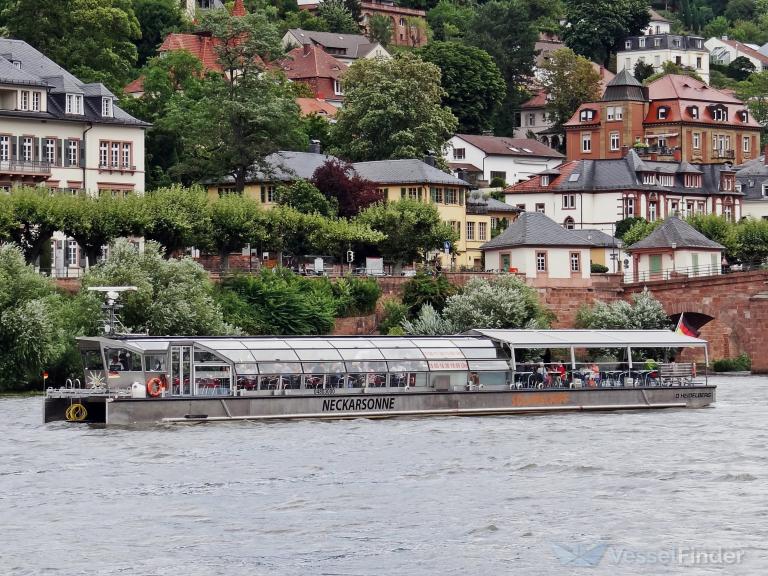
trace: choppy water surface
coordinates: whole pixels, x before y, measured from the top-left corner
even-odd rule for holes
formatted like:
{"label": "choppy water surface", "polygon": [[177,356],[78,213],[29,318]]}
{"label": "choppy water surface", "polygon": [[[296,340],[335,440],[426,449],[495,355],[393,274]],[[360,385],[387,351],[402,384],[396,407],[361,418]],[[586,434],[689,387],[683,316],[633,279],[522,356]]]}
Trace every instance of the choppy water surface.
{"label": "choppy water surface", "polygon": [[720,378],[717,405],[710,409],[502,417],[217,424],[127,429],[108,429],[60,423],[41,425],[41,398],[0,398],[0,574],[152,575],[353,574],[767,574],[768,570],[768,378]]}

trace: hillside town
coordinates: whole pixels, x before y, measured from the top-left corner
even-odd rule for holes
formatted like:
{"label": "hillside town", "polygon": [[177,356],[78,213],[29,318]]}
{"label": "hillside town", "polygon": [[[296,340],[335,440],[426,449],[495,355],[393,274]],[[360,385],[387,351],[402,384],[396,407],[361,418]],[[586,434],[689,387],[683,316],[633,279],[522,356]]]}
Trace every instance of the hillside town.
{"label": "hillside town", "polygon": [[[232,290],[243,274],[267,282],[268,271],[334,281],[326,287],[338,308],[338,290],[369,292],[369,301],[347,304],[304,329],[322,334],[355,311],[376,315],[352,330],[390,332],[447,330],[441,310],[469,279],[490,283],[509,275],[546,299],[561,289],[625,291],[687,278],[711,278],[763,268],[768,252],[767,84],[768,32],[751,31],[735,6],[708,18],[632,0],[617,15],[622,24],[589,38],[582,27],[585,4],[574,0],[555,6],[504,0],[469,6],[449,0],[437,2],[328,0],[287,5],[253,1],[101,0],[112,21],[86,9],[34,22],[34,1],[7,0],[1,4],[0,99],[0,236],[35,272],[69,288],[89,285],[127,253],[120,246],[192,263],[222,290]],[[229,325],[259,334],[291,329],[251,318],[218,293],[204,297],[219,321],[194,328],[202,333]],[[49,40],[59,16],[101,27],[84,45]],[[577,308],[593,304],[592,295],[562,309],[547,300],[558,326],[578,325]],[[152,332],[152,319],[136,317],[134,327]],[[709,320],[703,316],[693,322],[701,330]],[[732,343],[723,356],[745,348]]]}

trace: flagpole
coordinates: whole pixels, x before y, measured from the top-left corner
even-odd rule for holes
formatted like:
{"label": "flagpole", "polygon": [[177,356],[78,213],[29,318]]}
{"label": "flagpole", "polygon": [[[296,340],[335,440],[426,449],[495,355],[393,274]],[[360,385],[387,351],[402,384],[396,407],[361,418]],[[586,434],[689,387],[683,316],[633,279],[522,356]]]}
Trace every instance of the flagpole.
{"label": "flagpole", "polygon": [[675,333],[679,333],[680,325],[681,325],[684,313],[681,313],[679,317],[677,325],[675,329]]}

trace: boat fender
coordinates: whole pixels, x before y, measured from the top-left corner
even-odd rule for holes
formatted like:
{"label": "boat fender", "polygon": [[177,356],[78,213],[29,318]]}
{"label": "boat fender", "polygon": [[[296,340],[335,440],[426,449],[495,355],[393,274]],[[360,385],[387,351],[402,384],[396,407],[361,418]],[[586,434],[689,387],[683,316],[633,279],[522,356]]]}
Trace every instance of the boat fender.
{"label": "boat fender", "polygon": [[147,380],[146,386],[148,395],[152,397],[157,397],[161,395],[167,388],[165,382],[159,377],[155,376]]}

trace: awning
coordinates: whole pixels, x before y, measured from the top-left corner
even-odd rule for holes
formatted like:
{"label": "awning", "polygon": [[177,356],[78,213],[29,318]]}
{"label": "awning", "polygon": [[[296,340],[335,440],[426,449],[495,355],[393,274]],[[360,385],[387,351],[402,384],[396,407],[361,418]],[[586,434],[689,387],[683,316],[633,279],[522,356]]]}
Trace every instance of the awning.
{"label": "awning", "polygon": [[580,348],[667,348],[690,347],[706,347],[707,340],[681,335],[669,330],[506,330],[476,329],[468,333],[482,335],[515,348],[529,349],[534,348],[551,348],[560,349],[573,347]]}

